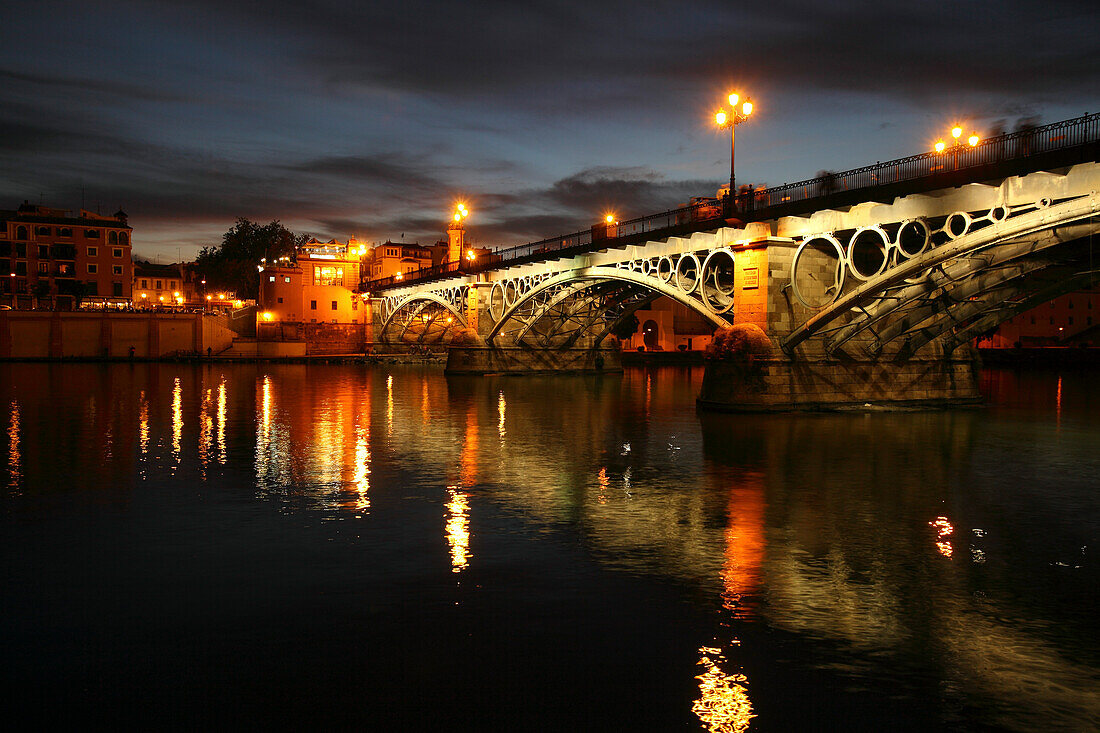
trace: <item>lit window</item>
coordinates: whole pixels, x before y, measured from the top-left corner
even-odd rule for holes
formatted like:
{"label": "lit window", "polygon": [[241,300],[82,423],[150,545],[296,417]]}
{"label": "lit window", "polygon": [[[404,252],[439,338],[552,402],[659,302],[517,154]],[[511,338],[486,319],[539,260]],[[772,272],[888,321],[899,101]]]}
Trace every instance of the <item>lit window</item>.
{"label": "lit window", "polygon": [[48,262],[38,262],[38,274],[48,274],[49,266]]}
{"label": "lit window", "polygon": [[285,276],[284,278],[284,282],[288,284],[291,282],[291,278],[289,276]]}
{"label": "lit window", "polygon": [[269,282],[274,283],[276,280],[275,276],[269,276]]}
{"label": "lit window", "polygon": [[327,265],[325,266],[314,266],[314,284],[319,285],[335,285],[344,286],[344,271],[342,267],[332,266]]}

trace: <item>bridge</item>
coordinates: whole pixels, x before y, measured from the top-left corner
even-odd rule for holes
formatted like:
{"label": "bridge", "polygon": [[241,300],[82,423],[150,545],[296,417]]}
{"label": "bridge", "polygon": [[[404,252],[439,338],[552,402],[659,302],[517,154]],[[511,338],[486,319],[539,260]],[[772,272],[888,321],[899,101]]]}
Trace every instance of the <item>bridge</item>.
{"label": "bridge", "polygon": [[460,342],[475,348],[452,350],[450,369],[470,372],[592,367],[618,355],[607,339],[623,320],[664,296],[692,310],[727,338],[726,360],[709,365],[700,403],[734,409],[783,409],[869,402],[958,402],[978,399],[969,341],[1017,314],[1094,281],[1100,262],[1094,250],[1100,192],[1100,113],[952,148],[736,196],[498,251],[473,263],[453,262],[360,286],[374,296],[372,314],[376,341]]}

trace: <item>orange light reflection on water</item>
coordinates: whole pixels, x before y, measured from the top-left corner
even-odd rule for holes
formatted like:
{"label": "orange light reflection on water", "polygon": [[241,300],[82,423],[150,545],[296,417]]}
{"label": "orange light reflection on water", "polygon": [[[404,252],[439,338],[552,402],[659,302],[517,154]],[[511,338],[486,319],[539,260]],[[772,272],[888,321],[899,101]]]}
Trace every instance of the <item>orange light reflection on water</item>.
{"label": "orange light reflection on water", "polygon": [[452,572],[458,573],[468,567],[470,555],[469,548],[470,539],[469,526],[469,503],[467,494],[460,491],[457,486],[448,487],[449,500],[446,506],[448,514],[445,526],[446,536],[451,556]]}
{"label": "orange light reflection on water", "polygon": [[181,447],[183,427],[184,424],[182,412],[182,387],[180,378],[176,377],[174,381],[172,404],[172,457],[174,462],[173,473],[181,460]]}
{"label": "orange light reflection on water", "polygon": [[726,674],[718,664],[722,661],[720,650],[708,647],[701,647],[699,665],[705,670],[695,678],[699,681],[700,697],[693,703],[692,710],[702,723],[704,728],[712,733],[742,733],[747,730],[754,715],[746,684],[748,679],[742,674]]}
{"label": "orange light reflection on water", "polygon": [[20,440],[21,412],[17,401],[12,400],[9,409],[9,424],[7,433],[9,441],[8,470],[9,478],[9,484],[13,489],[17,488],[21,477],[21,463]]}

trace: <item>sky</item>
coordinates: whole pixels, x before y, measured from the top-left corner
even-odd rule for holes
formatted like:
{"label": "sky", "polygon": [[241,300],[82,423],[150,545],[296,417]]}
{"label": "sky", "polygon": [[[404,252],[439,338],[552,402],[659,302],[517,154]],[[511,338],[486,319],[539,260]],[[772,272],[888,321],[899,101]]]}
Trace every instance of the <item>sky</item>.
{"label": "sky", "polygon": [[510,246],[585,229],[610,211],[623,220],[673,208],[696,196],[712,196],[729,175],[729,132],[716,129],[713,116],[732,89],[753,98],[754,114],[737,128],[737,183],[778,185],[928,150],[955,122],[984,135],[1031,117],[1047,123],[1100,111],[1100,3],[1055,0],[947,3],[693,0],[684,2],[315,1],[173,0],[70,2],[39,0],[6,11],[0,30],[0,208],[15,208],[25,200],[61,208],[128,212],[136,254],[163,262],[193,258],[203,245],[216,244],[240,216],[322,238],[434,242],[441,237],[458,200],[470,207],[467,240],[482,246]]}

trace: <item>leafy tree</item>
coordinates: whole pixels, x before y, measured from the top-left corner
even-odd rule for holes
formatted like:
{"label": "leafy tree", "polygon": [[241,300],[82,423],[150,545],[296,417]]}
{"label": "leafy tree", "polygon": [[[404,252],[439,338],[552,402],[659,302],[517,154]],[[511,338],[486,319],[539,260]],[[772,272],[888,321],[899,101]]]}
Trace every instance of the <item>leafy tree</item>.
{"label": "leafy tree", "polygon": [[256,298],[259,286],[258,266],[264,259],[270,264],[283,256],[293,256],[297,247],[308,240],[308,235],[294,233],[282,226],[278,219],[262,225],[240,217],[233,228],[226,232],[220,245],[204,247],[196,259],[196,268],[202,277],[207,280],[207,290],[225,290],[235,292],[239,298]]}
{"label": "leafy tree", "polygon": [[611,330],[612,334],[619,339],[624,341],[630,338],[636,333],[640,323],[636,315],[633,314],[620,320]]}

